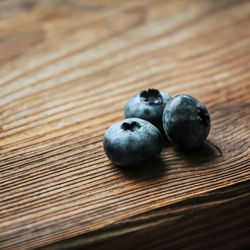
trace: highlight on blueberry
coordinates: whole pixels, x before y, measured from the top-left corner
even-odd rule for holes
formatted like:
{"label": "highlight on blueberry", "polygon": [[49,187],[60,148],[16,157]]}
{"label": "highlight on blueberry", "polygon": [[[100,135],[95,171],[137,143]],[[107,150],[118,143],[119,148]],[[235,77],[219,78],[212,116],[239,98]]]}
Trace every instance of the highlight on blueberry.
{"label": "highlight on blueberry", "polygon": [[119,122],[109,127],[104,136],[103,143],[104,150],[108,158],[115,164],[121,166],[128,166],[139,165],[143,163],[152,161],[160,156],[162,148],[162,136],[159,130],[154,126],[150,123],[144,120],[137,118],[130,118]]}
{"label": "highlight on blueberry", "polygon": [[140,118],[148,121],[161,130],[163,130],[162,127],[162,116],[164,108],[169,100],[171,99],[170,95],[169,95],[163,91],[161,91],[154,89],[146,89],[148,90],[143,90],[141,91],[131,98],[128,101],[125,105],[124,109],[124,113],[126,118],[133,118],[131,117]]}
{"label": "highlight on blueberry", "polygon": [[180,94],[171,99],[167,104],[164,110],[163,115],[163,124],[164,130],[167,136],[170,141],[174,145],[181,148],[190,149],[195,148],[199,146],[204,142],[208,135],[210,130],[210,117],[205,105],[196,99],[188,95]]}

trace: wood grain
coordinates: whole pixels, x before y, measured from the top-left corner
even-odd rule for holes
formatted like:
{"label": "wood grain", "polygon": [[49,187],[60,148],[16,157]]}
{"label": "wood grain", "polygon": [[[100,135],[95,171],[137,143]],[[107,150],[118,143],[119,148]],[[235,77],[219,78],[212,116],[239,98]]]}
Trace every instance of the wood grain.
{"label": "wood grain", "polygon": [[[250,247],[250,217],[249,213],[250,181],[249,147],[250,101],[250,1],[216,0],[173,1],[153,0],[138,1],[43,0],[1,0],[0,6],[0,249],[29,249],[33,248],[54,249],[84,248],[89,249],[119,249],[196,249],[246,249]],[[113,166],[104,154],[102,147],[103,134],[109,126],[123,118],[123,107],[127,99],[140,90],[151,87],[165,90],[171,94],[186,93],[194,96],[206,104],[211,115],[212,127],[207,143],[194,152],[180,152],[171,147],[164,148],[161,161],[141,169],[126,170]]]}

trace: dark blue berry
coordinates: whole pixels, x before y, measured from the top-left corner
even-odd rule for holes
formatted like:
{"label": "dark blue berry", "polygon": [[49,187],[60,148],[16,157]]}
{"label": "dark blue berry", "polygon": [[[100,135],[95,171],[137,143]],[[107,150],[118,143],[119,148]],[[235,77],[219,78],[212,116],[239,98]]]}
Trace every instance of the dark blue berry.
{"label": "dark blue berry", "polygon": [[154,126],[150,123],[144,120],[137,118],[130,118],[119,122],[111,126],[106,132],[104,136],[103,143],[105,153],[112,162],[117,165],[124,166],[139,165],[143,163],[151,161],[159,157],[162,147],[162,137],[160,131]]}
{"label": "dark blue berry", "polygon": [[209,114],[204,104],[192,97],[187,95],[182,94],[176,96],[169,101],[166,106],[163,113],[163,124],[164,130],[166,134],[170,141],[177,147],[189,149],[194,148],[200,146],[204,142],[208,135],[210,130],[210,119]]}
{"label": "dark blue berry", "polygon": [[148,121],[154,125],[161,130],[163,130],[162,127],[162,116],[164,108],[166,104],[170,99],[171,98],[168,94],[163,91],[161,91],[154,89],[146,89],[148,90],[143,90],[141,91],[131,98],[129,100],[126,104],[124,110],[125,117],[128,118],[134,117],[143,119]]}

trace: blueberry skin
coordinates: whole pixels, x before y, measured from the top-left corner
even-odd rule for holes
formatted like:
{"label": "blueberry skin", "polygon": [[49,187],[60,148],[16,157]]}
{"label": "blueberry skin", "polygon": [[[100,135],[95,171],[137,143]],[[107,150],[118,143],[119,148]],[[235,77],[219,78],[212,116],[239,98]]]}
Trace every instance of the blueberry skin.
{"label": "blueberry skin", "polygon": [[137,118],[129,118],[114,124],[107,130],[104,136],[103,143],[104,150],[109,159],[115,164],[121,166],[128,166],[139,165],[143,163],[151,161],[155,159],[160,155],[162,147],[162,137],[160,131],[154,126],[150,123],[144,120]]}
{"label": "blueberry skin", "polygon": [[128,118],[134,117],[143,119],[150,122],[151,123],[162,131],[163,131],[162,124],[162,117],[163,111],[167,103],[171,98],[168,94],[163,91],[161,91],[154,89],[146,89],[148,90],[143,90],[141,91],[131,98],[128,101],[125,105],[124,110],[125,117]]}
{"label": "blueberry skin", "polygon": [[200,146],[204,142],[208,135],[210,130],[210,117],[205,105],[196,99],[188,95],[182,94],[176,96],[169,101],[166,106],[163,113],[163,124],[164,130],[168,138],[172,144],[180,148],[191,149]]}

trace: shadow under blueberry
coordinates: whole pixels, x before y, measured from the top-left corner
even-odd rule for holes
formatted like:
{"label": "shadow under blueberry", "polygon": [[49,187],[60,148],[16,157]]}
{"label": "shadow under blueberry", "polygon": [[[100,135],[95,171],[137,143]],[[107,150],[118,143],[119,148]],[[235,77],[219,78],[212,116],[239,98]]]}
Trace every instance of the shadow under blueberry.
{"label": "shadow under blueberry", "polygon": [[123,174],[125,178],[134,179],[136,179],[142,181],[149,181],[158,179],[162,177],[167,169],[166,164],[159,158],[160,159],[156,159],[155,162],[147,163],[141,165],[133,166],[121,166],[115,165],[115,167],[119,169],[122,174]]}
{"label": "shadow under blueberry", "polygon": [[208,162],[214,159],[222,156],[223,154],[220,148],[211,142],[207,140],[202,144],[202,145],[194,149],[189,150],[185,150],[177,148],[176,147],[176,152],[187,161],[190,163],[195,164],[199,164]]}
{"label": "shadow under blueberry", "polygon": [[165,148],[172,146],[172,145],[167,136],[166,135],[166,134],[162,126],[162,124],[160,125],[155,126],[159,129],[159,130],[162,136],[162,147]]}
{"label": "shadow under blueberry", "polygon": [[163,140],[162,139],[163,143],[162,147],[164,148],[167,148],[173,146],[171,142],[169,140],[165,134],[162,134]]}

